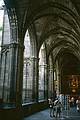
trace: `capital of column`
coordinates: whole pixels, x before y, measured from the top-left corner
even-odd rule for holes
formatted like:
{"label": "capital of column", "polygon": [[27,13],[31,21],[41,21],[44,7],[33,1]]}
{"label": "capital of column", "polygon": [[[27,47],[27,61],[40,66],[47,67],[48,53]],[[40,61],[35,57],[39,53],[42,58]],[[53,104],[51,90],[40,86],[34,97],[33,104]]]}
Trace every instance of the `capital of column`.
{"label": "capital of column", "polygon": [[1,53],[8,52],[9,50],[9,46],[7,45],[1,45]]}
{"label": "capital of column", "polygon": [[19,48],[24,50],[24,45],[19,44],[21,43],[16,42],[12,42],[12,43],[4,45],[1,46],[3,52],[3,50],[6,51],[4,50],[9,50],[11,48]]}
{"label": "capital of column", "polygon": [[53,71],[53,69],[51,68],[49,68],[49,71]]}
{"label": "capital of column", "polygon": [[39,58],[33,56],[32,55],[31,60],[39,61]]}
{"label": "capital of column", "polygon": [[47,68],[47,64],[41,64],[43,65],[39,65],[39,66]]}
{"label": "capital of column", "polygon": [[24,45],[21,44],[17,42],[13,42],[9,44],[9,48],[19,48],[24,50]]}

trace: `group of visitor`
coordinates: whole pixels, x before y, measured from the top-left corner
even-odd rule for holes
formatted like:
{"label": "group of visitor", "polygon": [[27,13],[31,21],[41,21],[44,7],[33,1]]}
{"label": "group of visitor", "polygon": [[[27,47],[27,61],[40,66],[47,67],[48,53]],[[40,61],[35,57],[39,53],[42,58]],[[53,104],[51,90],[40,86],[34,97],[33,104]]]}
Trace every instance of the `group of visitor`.
{"label": "group of visitor", "polygon": [[53,101],[53,97],[51,97],[47,100],[49,100],[50,114],[50,117],[57,117],[55,118],[60,117],[63,106],[60,100],[57,98],[54,100]]}
{"label": "group of visitor", "polygon": [[[55,96],[55,100],[53,97],[51,97],[48,99],[49,101],[50,115],[50,117],[54,117],[58,118],[59,117],[60,118],[62,110],[63,110],[63,108],[65,109],[65,105],[64,107],[63,106],[62,102],[63,103],[60,99],[60,96],[56,97]],[[76,111],[80,112],[80,96],[76,98],[74,97],[72,97],[69,99],[68,100],[69,105],[71,108],[74,107],[76,108]]]}
{"label": "group of visitor", "polygon": [[80,111],[80,95],[79,98],[78,96],[76,100],[74,97],[71,97],[70,101],[69,99],[70,107],[76,107],[76,109],[79,113]]}
{"label": "group of visitor", "polygon": [[76,107],[78,112],[80,112],[80,96],[76,101]]}

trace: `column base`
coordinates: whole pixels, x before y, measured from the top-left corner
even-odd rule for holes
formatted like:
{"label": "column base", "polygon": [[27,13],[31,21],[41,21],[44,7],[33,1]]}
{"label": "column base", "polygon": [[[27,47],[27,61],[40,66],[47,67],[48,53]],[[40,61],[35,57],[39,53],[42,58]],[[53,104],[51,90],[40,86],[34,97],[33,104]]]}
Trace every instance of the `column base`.
{"label": "column base", "polygon": [[23,120],[23,111],[19,109],[16,108],[12,109],[14,108],[10,109],[0,109],[0,119],[3,120]]}

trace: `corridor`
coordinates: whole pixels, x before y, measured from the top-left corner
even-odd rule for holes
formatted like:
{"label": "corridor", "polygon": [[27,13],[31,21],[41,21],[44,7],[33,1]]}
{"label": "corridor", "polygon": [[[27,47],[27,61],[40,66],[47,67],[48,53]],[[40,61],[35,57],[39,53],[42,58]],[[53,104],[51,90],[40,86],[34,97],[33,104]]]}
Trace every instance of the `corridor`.
{"label": "corridor", "polygon": [[[23,0],[0,0],[0,120],[54,120],[57,118],[50,118],[48,106],[51,105],[51,107],[55,106],[53,104],[56,99],[59,99],[62,104],[64,108],[63,109],[67,110],[72,107],[69,111],[64,111],[59,119],[70,120],[80,120],[80,113],[77,113],[76,108],[72,105],[80,103],[80,0]],[[53,100],[49,105],[49,99]]]}
{"label": "corridor", "polygon": [[[69,111],[63,111],[60,118],[57,118],[57,120],[80,120],[80,112],[79,114],[76,110],[76,107],[73,107],[72,109],[71,107]],[[55,117],[51,118],[49,115],[49,109],[45,109],[47,110],[44,110],[35,114],[32,115],[28,117],[25,117],[24,120],[55,120],[56,118]]]}

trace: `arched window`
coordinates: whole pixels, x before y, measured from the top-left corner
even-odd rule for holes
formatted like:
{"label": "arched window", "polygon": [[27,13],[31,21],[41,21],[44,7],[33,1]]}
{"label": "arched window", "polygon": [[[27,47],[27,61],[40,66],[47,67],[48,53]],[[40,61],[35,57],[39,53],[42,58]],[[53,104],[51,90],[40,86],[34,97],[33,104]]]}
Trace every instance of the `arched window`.
{"label": "arched window", "polygon": [[1,51],[1,47],[2,37],[3,25],[3,19],[4,11],[3,6],[4,2],[2,1],[0,1],[0,53]]}
{"label": "arched window", "polygon": [[32,72],[32,65],[31,52],[31,47],[30,38],[28,30],[27,31],[25,37],[24,44],[25,48],[24,53],[24,62],[23,75],[23,96],[22,100],[23,98],[23,103],[28,103],[33,101],[32,95],[33,87],[33,80],[32,76],[33,78],[32,74],[33,70]]}
{"label": "arched window", "polygon": [[0,1],[0,47],[2,46],[2,48],[0,48],[0,54],[1,54],[0,57],[0,62],[1,60],[0,65],[0,70],[1,68],[0,75],[0,102],[5,103],[3,104],[8,103],[12,103],[10,102],[14,103],[14,99],[15,99],[14,95],[14,91],[13,94],[11,93],[12,89],[11,82],[10,72],[11,68],[10,70],[11,63],[10,58],[11,54],[8,45],[9,47],[10,41],[10,27],[9,20],[6,8],[3,1]]}
{"label": "arched window", "polygon": [[54,74],[53,69],[53,65],[52,60],[50,55],[49,57],[49,61],[48,74],[48,97],[51,97],[53,94],[53,86],[54,88],[53,83],[53,78],[54,80],[53,76],[53,72]]}
{"label": "arched window", "polygon": [[46,59],[46,54],[45,45],[44,43],[41,47],[39,54],[39,100],[43,100],[46,99],[47,95],[46,96],[47,87],[47,83],[46,74],[47,70]]}

